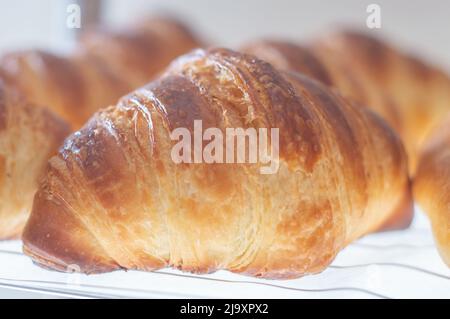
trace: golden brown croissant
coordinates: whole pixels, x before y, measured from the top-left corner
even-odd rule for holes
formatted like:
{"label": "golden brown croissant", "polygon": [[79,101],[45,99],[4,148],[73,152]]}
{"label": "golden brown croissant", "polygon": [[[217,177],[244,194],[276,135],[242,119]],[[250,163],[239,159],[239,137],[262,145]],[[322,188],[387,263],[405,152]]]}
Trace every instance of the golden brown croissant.
{"label": "golden brown croissant", "polygon": [[[122,99],[118,105],[100,111],[78,132],[67,139],[59,154],[50,160],[46,176],[35,198],[33,210],[23,235],[24,251],[42,266],[56,270],[79,269],[87,273],[104,272],[122,268],[148,270],[169,266],[192,272],[203,273],[223,269],[254,276],[274,278],[289,278],[322,271],[342,248],[360,236],[377,229],[396,213],[412,209],[407,170],[406,155],[400,140],[383,120],[367,109],[354,106],[321,84],[300,75],[277,72],[270,64],[250,56],[223,49],[213,49],[206,51],[200,50],[178,59],[162,77]],[[279,161],[272,152],[270,158],[279,165],[275,174],[260,174],[262,163],[177,163],[172,157],[174,142],[170,137],[176,128],[185,128],[195,135],[194,120],[201,120],[205,134],[209,128],[225,132],[227,128],[279,129]],[[271,135],[270,148],[276,147],[278,140]]]}
{"label": "golden brown croissant", "polygon": [[76,53],[66,57],[56,55],[41,51],[30,51],[7,54],[0,61],[0,77],[12,87],[20,91],[30,101],[36,104],[47,106],[72,124],[74,128],[78,128],[99,108],[115,103],[118,98],[138,86],[145,84],[166,66],[173,58],[197,46],[198,42],[175,21],[158,19],[159,23],[150,21],[138,26],[127,33],[102,32],[86,37],[92,41],[85,41]]}
{"label": "golden brown croissant", "polygon": [[436,131],[425,144],[425,146],[421,155],[417,172],[414,182],[414,195],[422,209],[426,212],[430,219],[438,249],[445,263],[450,267],[450,116]]}
{"label": "golden brown croissant", "polygon": [[38,186],[38,179],[45,170],[48,159],[57,152],[58,148],[70,131],[68,125],[47,110],[43,108],[28,104],[16,93],[0,84],[0,239],[15,238],[19,236],[30,213],[34,194]]}
{"label": "golden brown croissant", "polygon": [[382,116],[401,136],[406,148],[409,160],[410,172],[414,173],[417,163],[417,156],[420,146],[430,131],[450,109],[450,78],[442,72],[408,55],[402,53],[392,48],[388,45],[372,37],[354,32],[339,32],[316,40],[305,47],[280,41],[265,41],[255,42],[244,47],[243,51],[253,54],[271,63],[277,67],[306,73],[328,85],[338,88],[342,94],[351,98],[360,104],[368,106]]}

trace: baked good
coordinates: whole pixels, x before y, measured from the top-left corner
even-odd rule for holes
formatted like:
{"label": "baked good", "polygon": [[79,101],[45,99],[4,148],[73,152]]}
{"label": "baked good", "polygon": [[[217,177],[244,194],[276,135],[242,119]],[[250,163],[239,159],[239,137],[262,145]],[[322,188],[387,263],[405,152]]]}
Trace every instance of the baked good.
{"label": "baked good", "polygon": [[100,61],[121,78],[126,79],[127,83],[134,89],[147,83],[162,71],[173,59],[203,45],[198,39],[184,24],[174,19],[163,17],[153,17],[140,20],[127,28],[118,30],[108,29],[93,30],[82,35],[80,42],[80,52]]}
{"label": "baked good", "polygon": [[131,86],[109,70],[105,65],[87,56],[78,55],[70,57],[65,57],[40,50],[32,50],[9,53],[0,58],[0,78],[12,88],[18,91],[32,104],[44,106],[57,114],[71,124],[74,129],[78,128],[99,108],[116,102],[119,97],[131,90]]}
{"label": "baked good", "polygon": [[44,108],[28,104],[14,91],[0,83],[0,239],[18,238],[30,213],[34,194],[38,186],[38,180],[45,170],[48,158],[57,153],[57,149],[70,132],[69,127],[64,121]]}
{"label": "baked good", "polygon": [[342,31],[332,33],[316,39],[302,46],[284,41],[269,40],[257,41],[248,44],[241,49],[245,52],[253,54],[271,63],[280,69],[302,72],[330,86],[336,87],[345,96],[351,98],[363,106],[367,106],[383,117],[400,135],[405,145],[409,160],[410,172],[413,176],[417,165],[417,156],[423,142],[432,129],[436,126],[450,109],[450,77],[442,71],[394,48],[388,44],[378,39],[364,34],[351,31]]}
{"label": "baked good", "polygon": [[97,109],[116,103],[119,98],[133,89],[146,83],[163,70],[170,61],[179,55],[188,51],[200,44],[186,27],[182,26],[178,21],[171,19],[156,18],[142,21],[134,27],[125,31],[99,30],[86,33],[78,45],[77,50],[66,56],[62,56],[39,50],[15,52],[4,55],[0,60],[0,78],[11,87],[19,91],[29,102],[47,107],[58,114],[71,124],[74,129],[78,129]]}
{"label": "baked good", "polygon": [[[59,154],[50,160],[46,175],[36,195],[32,212],[23,235],[24,251],[40,266],[63,271],[76,267],[87,274],[121,269],[152,270],[169,266],[196,273],[206,273],[221,269],[253,276],[272,278],[291,278],[323,271],[340,250],[355,239],[379,228],[395,215],[412,209],[405,151],[399,138],[381,118],[365,108],[357,107],[320,83],[297,74],[277,71],[269,64],[251,56],[224,49],[196,50],[180,58],[158,79],[125,97],[115,106],[101,110],[78,132],[67,139]],[[182,128],[190,134],[196,134],[195,120],[202,121],[203,132],[213,128],[223,133],[228,128],[254,128],[261,132],[279,128],[278,140],[273,134],[259,149],[272,149],[254,163],[234,161],[223,162],[224,154],[211,164],[187,160],[180,163],[173,157],[176,142],[173,138],[174,130]],[[270,174],[261,174],[265,162],[260,159],[268,159],[279,167]],[[250,155],[249,142],[244,150]]]}
{"label": "baked good", "polygon": [[425,212],[429,216],[438,250],[445,263],[450,267],[450,117],[448,117],[426,142],[421,154],[417,172],[414,181],[414,195],[419,205]]}

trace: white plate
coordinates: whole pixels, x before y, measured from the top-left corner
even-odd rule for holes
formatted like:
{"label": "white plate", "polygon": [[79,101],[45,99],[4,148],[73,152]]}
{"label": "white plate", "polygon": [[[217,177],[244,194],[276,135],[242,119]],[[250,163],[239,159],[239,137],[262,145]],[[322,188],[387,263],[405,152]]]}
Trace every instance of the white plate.
{"label": "white plate", "polygon": [[44,270],[32,264],[31,260],[22,254],[20,241],[0,242],[0,297],[45,297],[94,298],[450,298],[450,271],[438,256],[427,220],[421,213],[417,213],[412,227],[407,230],[374,234],[365,237],[354,243],[342,251],[330,267],[322,273],[293,280],[266,280],[247,277],[222,271],[209,275],[194,275],[168,269],[153,272],[121,271],[98,275],[67,274]]}

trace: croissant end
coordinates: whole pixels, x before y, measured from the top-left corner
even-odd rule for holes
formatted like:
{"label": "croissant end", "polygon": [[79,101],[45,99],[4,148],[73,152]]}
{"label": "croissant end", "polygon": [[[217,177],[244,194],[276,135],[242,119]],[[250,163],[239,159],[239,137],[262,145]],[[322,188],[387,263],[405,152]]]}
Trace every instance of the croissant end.
{"label": "croissant end", "polygon": [[[45,268],[66,272],[81,272],[89,274],[111,271],[121,268],[103,250],[94,236],[82,224],[74,215],[70,213],[70,208],[61,200],[56,198],[44,189],[35,194],[33,213],[26,226],[23,235],[23,249],[24,253],[32,258],[34,262]],[[39,225],[39,227],[27,227],[30,225]]]}

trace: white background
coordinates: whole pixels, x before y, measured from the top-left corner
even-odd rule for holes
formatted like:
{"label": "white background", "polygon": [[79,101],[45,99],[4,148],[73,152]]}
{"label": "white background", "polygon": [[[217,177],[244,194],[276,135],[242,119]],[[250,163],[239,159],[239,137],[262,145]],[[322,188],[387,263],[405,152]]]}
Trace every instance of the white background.
{"label": "white background", "polygon": [[[235,46],[249,39],[264,36],[280,36],[292,39],[303,39],[338,25],[351,25],[365,29],[366,10],[367,4],[376,3],[382,7],[382,33],[389,36],[396,44],[414,51],[437,64],[442,64],[450,70],[450,1],[446,0],[328,0],[324,1],[310,0],[219,0],[103,0],[104,5],[103,18],[108,23],[119,25],[135,19],[145,13],[153,13],[167,11],[177,14],[190,22],[195,29],[214,43],[224,46]],[[67,4],[75,2],[71,0],[0,0],[0,50],[35,47],[58,49],[69,46],[71,40],[70,31],[65,26]]]}

